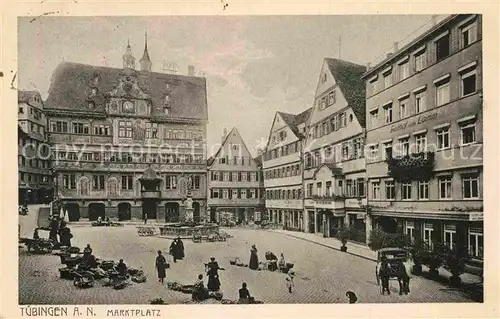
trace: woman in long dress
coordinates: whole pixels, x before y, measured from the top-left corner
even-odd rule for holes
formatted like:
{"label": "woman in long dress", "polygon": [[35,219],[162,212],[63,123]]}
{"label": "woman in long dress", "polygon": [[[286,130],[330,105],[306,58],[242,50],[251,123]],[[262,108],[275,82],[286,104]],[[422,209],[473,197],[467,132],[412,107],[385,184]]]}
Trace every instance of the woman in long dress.
{"label": "woman in long dress", "polygon": [[218,270],[224,270],[223,268],[219,267],[218,262],[214,260],[216,259],[213,257],[211,257],[211,261],[207,264],[208,272],[207,270],[208,281],[207,285],[208,291],[215,292],[219,290],[221,285],[218,274]]}
{"label": "woman in long dress", "polygon": [[249,267],[249,268],[253,270],[257,270],[259,266],[257,251],[256,246],[254,245],[252,245],[250,258]]}
{"label": "woman in long dress", "polygon": [[167,263],[165,257],[163,256],[161,251],[158,251],[158,256],[156,257],[156,261],[155,265],[157,270],[159,282],[164,283],[164,279],[166,276],[166,267]]}

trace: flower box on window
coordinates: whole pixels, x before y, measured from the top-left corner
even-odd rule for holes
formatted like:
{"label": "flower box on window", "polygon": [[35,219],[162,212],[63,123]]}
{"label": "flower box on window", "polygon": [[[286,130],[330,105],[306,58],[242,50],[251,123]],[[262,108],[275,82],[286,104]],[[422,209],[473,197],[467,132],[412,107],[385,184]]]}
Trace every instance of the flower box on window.
{"label": "flower box on window", "polygon": [[429,179],[433,175],[434,161],[434,152],[419,152],[421,153],[416,153],[397,158],[391,157],[386,160],[388,167],[388,174],[398,182],[405,181],[410,181],[414,180],[419,181],[424,181]]}

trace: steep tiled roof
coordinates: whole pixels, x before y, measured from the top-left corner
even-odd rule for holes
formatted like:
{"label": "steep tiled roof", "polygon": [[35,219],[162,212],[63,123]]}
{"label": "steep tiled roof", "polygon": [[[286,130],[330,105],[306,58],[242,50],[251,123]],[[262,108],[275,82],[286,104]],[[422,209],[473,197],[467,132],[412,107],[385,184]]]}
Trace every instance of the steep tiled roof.
{"label": "steep tiled roof", "polygon": [[361,126],[364,128],[366,120],[365,117],[365,108],[366,92],[365,83],[362,77],[366,70],[366,67],[361,65],[355,64],[350,62],[337,59],[325,58],[325,60],[328,64],[330,71],[334,77],[341,91],[348,103],[349,107],[351,107]]}
{"label": "steep tiled roof", "polygon": [[[95,109],[104,112],[105,103],[109,92],[113,91],[118,84],[120,77],[126,75],[137,76],[138,85],[153,103],[152,115],[158,117],[166,117],[163,113],[163,105],[167,91],[171,98],[169,117],[207,120],[207,112],[206,82],[204,78],[131,70],[96,66],[67,62],[62,62],[55,70],[52,75],[48,98],[45,103],[47,109],[61,109],[83,111],[88,111],[87,107],[91,89],[96,87],[99,93],[94,97],[90,98],[95,104]],[[168,83],[170,89],[166,89]]]}
{"label": "steep tiled roof", "polygon": [[30,101],[35,95],[40,94],[36,91],[24,91],[20,90],[19,92],[18,90],[18,102],[22,103],[26,103]]}
{"label": "steep tiled roof", "polygon": [[298,127],[299,125],[304,123],[308,120],[310,115],[311,115],[312,108],[310,108],[296,115],[291,114],[282,112],[277,112],[294,133],[297,137],[302,137],[302,133],[299,132]]}

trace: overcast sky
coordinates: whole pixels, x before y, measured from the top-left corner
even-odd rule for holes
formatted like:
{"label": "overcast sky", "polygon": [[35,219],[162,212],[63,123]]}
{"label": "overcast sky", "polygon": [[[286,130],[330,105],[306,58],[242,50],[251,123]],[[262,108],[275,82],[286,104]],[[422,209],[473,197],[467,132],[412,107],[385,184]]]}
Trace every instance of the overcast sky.
{"label": "overcast sky", "polygon": [[162,72],[164,61],[176,62],[179,74],[187,74],[187,65],[195,65],[196,71],[203,70],[207,79],[209,117],[208,132],[208,144],[219,143],[223,128],[237,127],[248,147],[255,154],[255,148],[266,140],[275,111],[298,113],[312,106],[314,94],[323,58],[327,57],[338,58],[340,36],[340,58],[364,65],[379,57],[392,48],[395,41],[416,37],[420,33],[415,31],[430,20],[430,16],[417,15],[395,16],[356,15],[346,16],[240,16],[174,17],[41,17],[32,22],[30,17],[19,19],[19,88],[27,90],[39,89],[43,99],[47,97],[52,72],[60,62],[67,61],[113,67],[122,67],[122,58],[128,38],[137,61],[141,58],[144,46],[144,31],[148,31],[148,48],[154,71]]}

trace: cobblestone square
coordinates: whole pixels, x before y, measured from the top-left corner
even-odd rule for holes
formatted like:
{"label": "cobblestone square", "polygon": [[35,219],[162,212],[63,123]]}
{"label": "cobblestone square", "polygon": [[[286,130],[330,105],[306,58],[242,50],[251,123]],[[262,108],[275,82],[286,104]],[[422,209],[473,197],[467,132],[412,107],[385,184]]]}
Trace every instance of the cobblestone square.
{"label": "cobblestone square", "polygon": [[[398,296],[397,282],[391,283],[393,293],[389,296],[382,296],[375,282],[374,271],[375,263],[371,261],[337,251],[312,243],[278,233],[262,230],[240,229],[235,228],[225,230],[234,237],[225,242],[205,243],[194,243],[190,240],[184,240],[186,258],[173,264],[167,273],[167,281],[175,281],[185,284],[194,283],[198,274],[204,273],[204,264],[213,255],[225,269],[220,274],[224,298],[238,300],[238,291],[242,282],[246,282],[252,295],[267,304],[274,303],[346,303],[345,291],[352,290],[358,295],[359,303],[450,302],[468,302],[469,300],[462,292],[450,289],[438,283],[422,278],[414,278],[411,282],[411,294],[407,296]],[[122,290],[117,290],[97,284],[94,288],[82,289],[74,287],[72,281],[59,279],[58,268],[63,267],[60,263],[59,257],[50,255],[28,255],[24,249],[20,250],[19,269],[19,300],[21,304],[147,304],[150,300],[161,297],[168,303],[184,303],[190,301],[190,295],[171,291],[157,282],[154,262],[157,250],[167,251],[171,240],[154,237],[139,237],[134,226],[127,226],[118,228],[86,227],[71,227],[74,234],[73,245],[83,248],[87,243],[91,245],[97,258],[117,260],[122,257],[126,264],[135,268],[142,267],[148,279],[147,283],[134,284]],[[285,274],[267,271],[253,271],[247,268],[229,265],[229,259],[239,257],[243,263],[248,263],[250,246],[256,244],[259,254],[259,259],[263,259],[266,251],[271,251],[278,255],[282,252],[286,259],[295,263],[296,280],[293,294],[288,293],[285,284]],[[23,228],[22,233],[28,232]]]}

